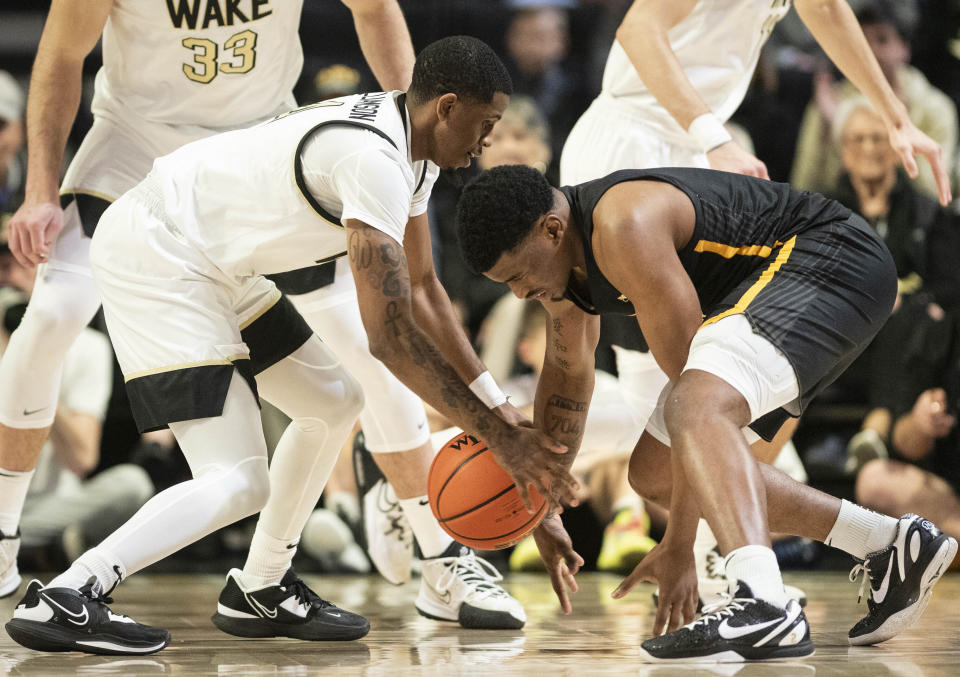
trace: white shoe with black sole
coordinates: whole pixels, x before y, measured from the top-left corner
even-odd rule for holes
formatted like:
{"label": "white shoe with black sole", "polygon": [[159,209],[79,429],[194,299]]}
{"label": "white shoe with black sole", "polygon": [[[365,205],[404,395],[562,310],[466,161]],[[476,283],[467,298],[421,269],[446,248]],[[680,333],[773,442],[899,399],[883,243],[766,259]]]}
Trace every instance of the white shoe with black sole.
{"label": "white shoe with black sole", "polygon": [[18,570],[17,559],[20,543],[20,534],[18,530],[15,535],[9,536],[0,531],[0,599],[13,595],[18,590],[22,580]]}
{"label": "white shoe with black sole", "polygon": [[723,607],[707,608],[704,616],[673,632],[644,641],[641,646],[641,655],[652,661],[699,662],[707,663],[759,661],[805,658],[814,654],[814,647],[810,640],[810,630],[803,610],[796,600],[790,599],[785,609],[754,597],[749,587],[743,581],[738,581],[737,592]]}
{"label": "white shoe with black sole", "polygon": [[242,570],[232,568],[227,576],[227,582],[218,599],[218,611],[212,618],[213,624],[222,631],[239,637],[288,637],[311,641],[354,640],[365,636],[370,630],[369,622],[364,617],[339,608],[321,598],[302,581],[290,568],[278,584],[255,589],[244,588],[241,583]]}
{"label": "white shoe with black sole", "polygon": [[480,629],[521,629],[526,621],[526,615],[522,605],[498,584],[503,578],[490,563],[480,558],[470,549],[454,541],[444,553],[436,557],[421,559],[421,586],[415,605],[420,614],[431,619],[458,622],[462,627]]}
{"label": "white shoe with black sole", "polygon": [[363,434],[359,432],[354,440],[353,453],[354,472],[360,496],[363,547],[374,566],[387,581],[395,585],[400,585],[410,580],[414,554],[412,529],[400,505],[393,488],[377,466],[370,451],[366,449]]}
{"label": "white shoe with black sole", "polygon": [[28,585],[26,595],[14,611],[14,618],[5,625],[8,635],[20,645],[34,650],[48,652],[80,651],[95,654],[118,655],[146,655],[161,650],[170,643],[170,635],[166,630],[138,623],[127,616],[115,614],[107,605],[113,600],[104,595],[97,580],[92,578],[79,590],[68,588],[44,588],[41,582],[35,579]]}
{"label": "white shoe with black sole", "polygon": [[911,626],[922,614],[931,598],[933,587],[950,565],[958,549],[957,541],[942,532],[931,522],[913,514],[907,514],[900,518],[897,534],[892,544],[868,555],[862,564],[858,564],[851,572],[850,578],[853,582],[862,572],[861,597],[865,586],[869,586],[867,602],[869,613],[849,630],[849,644],[854,645],[871,645],[889,639]]}

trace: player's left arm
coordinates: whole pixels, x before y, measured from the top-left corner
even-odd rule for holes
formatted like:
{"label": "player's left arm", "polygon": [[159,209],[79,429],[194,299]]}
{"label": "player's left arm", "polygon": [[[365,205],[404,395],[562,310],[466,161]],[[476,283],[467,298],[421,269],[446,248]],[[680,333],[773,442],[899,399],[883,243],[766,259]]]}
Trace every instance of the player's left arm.
{"label": "player's left arm", "polygon": [[905,106],[896,96],[883,74],[851,9],[846,0],[795,0],[795,7],[801,19],[833,62],[843,73],[877,108],[887,128],[892,146],[898,154],[908,174],[916,178],[918,171],[914,155],[923,155],[931,165],[936,181],[941,204],[946,205],[951,199],[948,172],[942,156],[942,150],[936,142],[918,129],[911,121]]}
{"label": "player's left arm", "polygon": [[[437,277],[432,254],[432,247],[427,213],[409,218],[404,235],[404,249],[406,254],[411,283],[411,302],[413,315],[418,325],[434,342],[465,384],[471,384],[482,374],[486,372],[486,368],[474,350],[461,324],[460,319],[445,289]],[[505,401],[495,406],[495,411],[508,422],[516,424],[527,419],[520,411]]]}
{"label": "player's left arm", "polygon": [[676,201],[662,191],[649,192],[640,200],[625,183],[611,189],[600,201],[594,214],[595,232],[593,239],[595,257],[600,268],[609,281],[626,296],[633,305],[638,323],[656,361],[672,382],[676,381],[686,363],[690,344],[703,318],[696,289],[678,257],[675,229],[670,226],[680,219],[696,219],[692,205],[678,209]]}
{"label": "player's left arm", "polygon": [[406,90],[410,86],[415,56],[409,31],[402,12],[397,0],[342,0],[352,13],[357,34],[362,52],[381,87],[385,90]]}

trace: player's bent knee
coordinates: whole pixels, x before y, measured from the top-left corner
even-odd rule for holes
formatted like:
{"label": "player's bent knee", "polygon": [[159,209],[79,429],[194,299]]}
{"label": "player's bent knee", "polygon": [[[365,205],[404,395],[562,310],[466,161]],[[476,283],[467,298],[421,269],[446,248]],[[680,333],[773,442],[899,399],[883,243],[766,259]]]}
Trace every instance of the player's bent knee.
{"label": "player's bent knee", "polygon": [[59,355],[64,355],[90,319],[86,314],[71,312],[66,308],[50,308],[43,306],[35,306],[31,304],[11,338],[15,336],[17,340],[24,341],[36,351],[42,352],[45,359],[51,359]]}
{"label": "player's bent knee", "polygon": [[266,504],[270,496],[270,487],[269,474],[265,460],[261,458],[257,458],[240,463],[229,472],[231,476],[229,495],[231,509],[234,513],[234,521],[261,511]]}

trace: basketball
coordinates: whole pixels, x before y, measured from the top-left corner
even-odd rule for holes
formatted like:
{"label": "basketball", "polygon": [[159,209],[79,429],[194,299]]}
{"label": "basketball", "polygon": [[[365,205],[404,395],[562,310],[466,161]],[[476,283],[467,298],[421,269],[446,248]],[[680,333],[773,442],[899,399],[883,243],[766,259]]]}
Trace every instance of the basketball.
{"label": "basketball", "polygon": [[494,550],[509,547],[524,538],[540,523],[547,510],[547,502],[535,488],[530,487],[530,494],[536,510],[533,514],[527,511],[511,478],[496,461],[493,454],[484,442],[471,435],[461,433],[442,447],[434,458],[428,477],[428,493],[431,509],[443,529],[459,543],[479,550]]}

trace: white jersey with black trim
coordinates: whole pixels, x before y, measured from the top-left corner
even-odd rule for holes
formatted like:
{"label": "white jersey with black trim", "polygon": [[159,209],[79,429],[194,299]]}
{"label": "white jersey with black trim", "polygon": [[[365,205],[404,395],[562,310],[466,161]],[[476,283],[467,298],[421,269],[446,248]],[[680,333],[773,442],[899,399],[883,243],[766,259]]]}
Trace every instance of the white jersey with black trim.
{"label": "white jersey with black trim", "polygon": [[412,162],[410,155],[410,121],[402,91],[368,93],[325,101],[292,111],[254,127],[228,132],[193,142],[157,160],[144,185],[161,198],[163,212],[176,236],[184,239],[224,272],[239,276],[276,273],[303,268],[344,255],[347,246],[341,220],[358,219],[388,234],[402,244],[407,219],[424,213],[439,168],[428,161]]}
{"label": "white jersey with black trim", "polygon": [[[725,121],[736,111],[744,97],[756,67],[761,49],[777,22],[790,10],[790,0],[699,0],[689,15],[668,31],[669,43],[690,83],[720,120]],[[612,97],[629,106],[637,118],[657,133],[675,140],[686,140],[687,134],[644,84],[619,41],[614,40],[604,71],[601,96]]]}
{"label": "white jersey with black trim", "polygon": [[148,121],[179,125],[195,125],[221,129],[258,121],[296,106],[292,93],[304,60],[298,34],[302,0],[115,0],[102,33],[103,66],[96,75],[93,113],[118,118],[138,117]]}

